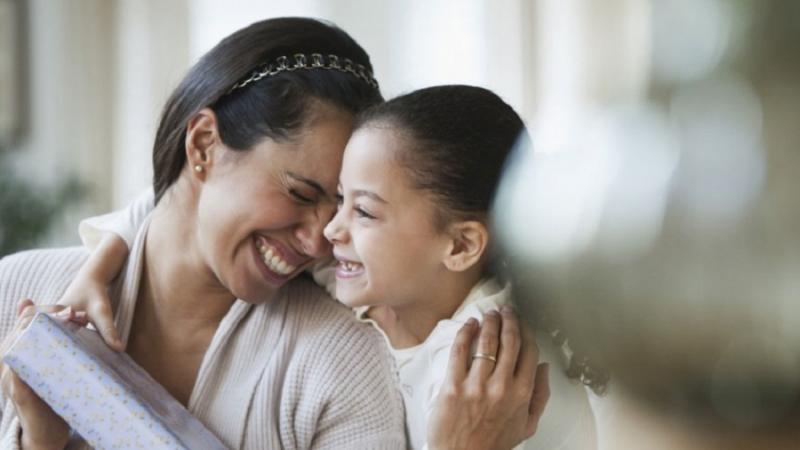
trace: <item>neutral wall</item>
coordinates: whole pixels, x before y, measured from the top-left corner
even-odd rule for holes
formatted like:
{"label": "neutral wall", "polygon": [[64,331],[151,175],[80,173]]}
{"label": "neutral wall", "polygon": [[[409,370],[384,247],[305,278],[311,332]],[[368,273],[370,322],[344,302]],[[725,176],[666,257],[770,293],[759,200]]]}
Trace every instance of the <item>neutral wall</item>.
{"label": "neutral wall", "polygon": [[[47,185],[72,172],[93,187],[85,202],[68,216],[50,241],[54,243],[76,242],[75,228],[79,217],[121,207],[151,183],[150,152],[161,105],[190,64],[227,34],[256,20],[274,16],[299,15],[330,19],[352,34],[369,52],[384,94],[388,97],[432,84],[461,83],[480,85],[493,89],[520,112],[542,144],[556,143],[581,123],[581,112],[589,111],[594,100],[640,95],[647,56],[635,44],[647,41],[642,28],[645,0],[421,0],[393,1],[355,0],[228,0],[29,0],[31,118],[28,133],[13,151],[20,170]],[[610,71],[606,57],[617,58]]]}

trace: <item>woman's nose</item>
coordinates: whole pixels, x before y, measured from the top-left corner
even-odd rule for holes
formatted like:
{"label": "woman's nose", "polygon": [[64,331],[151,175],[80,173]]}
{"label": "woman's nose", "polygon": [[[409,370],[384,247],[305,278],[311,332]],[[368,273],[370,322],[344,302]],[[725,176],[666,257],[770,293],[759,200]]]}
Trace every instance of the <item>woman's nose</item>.
{"label": "woman's nose", "polygon": [[323,234],[325,227],[333,214],[333,211],[328,208],[320,208],[318,207],[305,217],[305,219],[295,228],[295,236],[298,241],[303,252],[307,255],[313,258],[317,258],[325,256],[330,252],[330,245]]}
{"label": "woman's nose", "polygon": [[295,231],[295,235],[299,242],[302,252],[315,259],[325,256],[330,252],[330,245],[323,235],[323,228],[324,224],[320,223],[316,225],[298,227]]}

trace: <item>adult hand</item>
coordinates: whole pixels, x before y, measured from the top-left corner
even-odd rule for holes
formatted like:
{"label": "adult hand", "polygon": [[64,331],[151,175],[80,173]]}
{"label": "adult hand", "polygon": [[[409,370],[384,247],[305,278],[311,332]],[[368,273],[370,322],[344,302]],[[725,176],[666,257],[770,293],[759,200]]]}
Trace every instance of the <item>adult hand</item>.
{"label": "adult hand", "polygon": [[[494,311],[487,313],[480,329],[476,320],[470,319],[459,332],[451,350],[447,375],[432,411],[428,427],[428,447],[432,450],[461,449],[511,449],[534,434],[549,398],[548,364],[538,364],[538,351],[532,331],[525,327],[520,328],[518,319],[511,308],[503,308],[502,315]],[[472,342],[479,331],[476,356],[471,355]],[[495,355],[497,362],[488,357]]]}
{"label": "adult hand", "polygon": [[124,240],[109,232],[100,242],[92,254],[80,270],[58,302],[59,305],[68,306],[77,311],[85,311],[89,320],[96,328],[106,343],[114,350],[123,351],[124,347],[114,322],[111,300],[108,294],[108,285],[117,276],[129,252]]}
{"label": "adult hand", "polygon": [[[6,365],[2,364],[0,368],[0,383],[5,398],[10,400],[18,416],[22,430],[20,443],[22,450],[37,449],[62,449],[67,444],[69,437],[69,426],[26,384]],[[37,312],[53,313],[58,320],[67,321],[74,321],[86,325],[86,314],[77,313],[71,308],[55,305],[36,308],[31,300],[27,299],[20,302],[17,307],[17,319],[14,330],[6,337],[2,344],[2,354],[14,343],[17,337],[29,324]]]}

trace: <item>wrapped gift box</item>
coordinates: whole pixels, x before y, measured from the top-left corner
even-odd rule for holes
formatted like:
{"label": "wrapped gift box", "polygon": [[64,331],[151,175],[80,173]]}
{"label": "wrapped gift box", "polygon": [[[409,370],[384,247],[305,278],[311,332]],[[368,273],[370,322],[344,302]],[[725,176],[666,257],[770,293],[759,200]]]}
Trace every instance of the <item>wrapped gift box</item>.
{"label": "wrapped gift box", "polygon": [[225,449],[224,445],[127,354],[116,352],[107,346],[97,332],[73,323],[63,323],[39,312],[3,357],[4,362],[22,379],[92,447],[100,449]]}

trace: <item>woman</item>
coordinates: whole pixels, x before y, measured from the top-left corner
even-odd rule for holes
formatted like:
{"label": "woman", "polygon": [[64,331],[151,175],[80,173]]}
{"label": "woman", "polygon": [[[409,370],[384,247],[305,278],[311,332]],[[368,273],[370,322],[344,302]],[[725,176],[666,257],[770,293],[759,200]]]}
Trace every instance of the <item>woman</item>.
{"label": "woman", "polygon": [[[115,319],[126,351],[230,448],[405,448],[402,405],[389,357],[376,334],[358,323],[313,283],[297,275],[330,251],[321,231],[334,212],[336,181],[354,113],[381,100],[366,53],[347,35],[335,27],[306,19],[276,19],[256,23],[227,37],[195,65],[167,102],[156,136],[153,155],[156,207],[134,241],[125,270],[112,287]],[[443,398],[434,448],[453,447],[458,439],[480,447],[513,445],[527,432],[507,414],[531,399],[513,395],[515,385],[506,383],[490,397]],[[42,303],[55,303],[86,258],[80,249],[30,251],[4,259],[0,265],[0,334],[9,334],[14,300],[33,297]],[[27,448],[61,448],[72,444],[66,426],[5,367],[2,384],[7,398],[0,427],[4,446]],[[466,326],[453,353],[450,379],[453,386],[493,384],[491,377],[470,377],[466,353],[477,326]],[[265,249],[281,257],[278,266],[265,263]],[[496,340],[497,326],[482,330],[481,339]],[[19,329],[32,306],[24,304]],[[519,356],[535,359],[535,350]],[[501,351],[498,358],[516,357]],[[495,424],[508,423],[512,430]]]}

